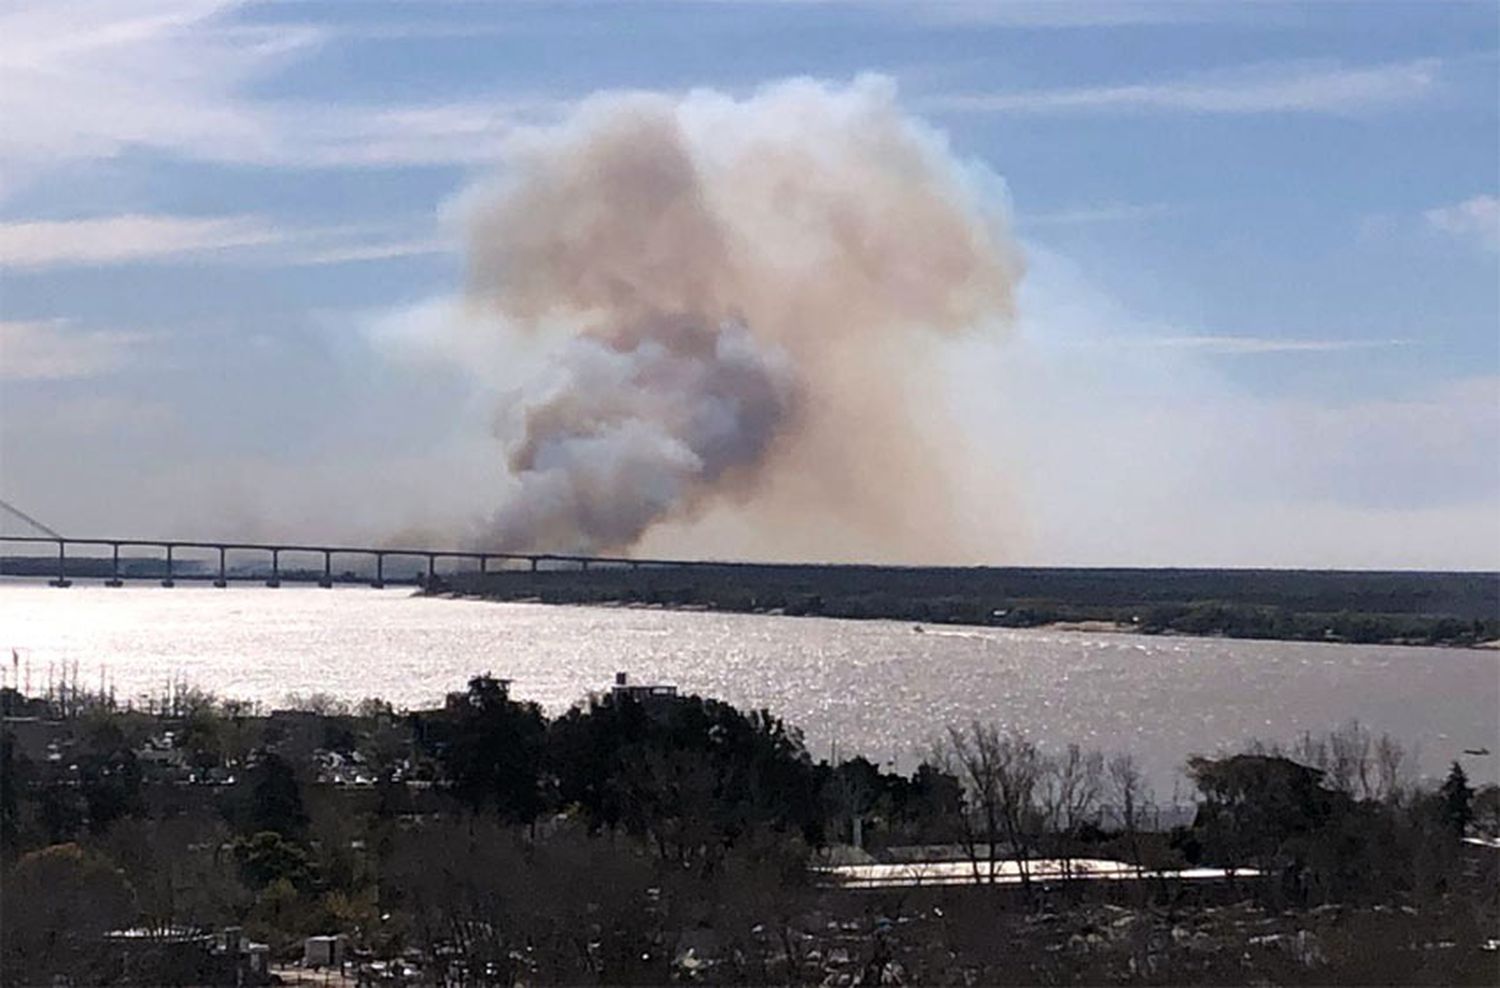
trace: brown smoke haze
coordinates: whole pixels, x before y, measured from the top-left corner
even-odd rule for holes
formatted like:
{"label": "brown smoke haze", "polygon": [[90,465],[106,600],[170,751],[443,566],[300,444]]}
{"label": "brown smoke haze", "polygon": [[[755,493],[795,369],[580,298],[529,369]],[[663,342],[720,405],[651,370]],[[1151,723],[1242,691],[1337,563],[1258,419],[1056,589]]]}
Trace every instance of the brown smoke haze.
{"label": "brown smoke haze", "polygon": [[953,504],[962,448],[945,414],[935,362],[944,337],[1006,325],[1022,265],[993,202],[985,205],[975,172],[953,157],[941,136],[899,111],[889,82],[869,77],[842,88],[804,80],[777,84],[740,101],[718,93],[610,95],[586,100],[558,125],[528,130],[513,142],[495,181],[468,197],[470,298],[509,332],[554,343],[551,371],[503,404],[511,486],[484,537],[491,548],[611,551],[659,545],[663,527],[690,525],[721,509],[733,512],[747,538],[736,554],[840,558],[952,561],[982,554]]}

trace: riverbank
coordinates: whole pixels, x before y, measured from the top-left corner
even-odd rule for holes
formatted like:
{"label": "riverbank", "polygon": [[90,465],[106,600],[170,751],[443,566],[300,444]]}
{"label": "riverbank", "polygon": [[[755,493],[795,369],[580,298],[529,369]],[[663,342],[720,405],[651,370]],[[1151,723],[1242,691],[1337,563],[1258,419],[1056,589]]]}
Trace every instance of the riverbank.
{"label": "riverbank", "polygon": [[1500,638],[1500,573],[1387,573],[1327,571],[957,568],[785,565],[687,566],[597,566],[587,570],[511,570],[443,575],[426,592],[514,602],[625,606],[783,615],[906,621],[916,626],[958,625],[1074,631],[1371,644],[1475,646]]}
{"label": "riverbank", "polygon": [[[506,603],[650,611],[665,611],[683,613],[746,613],[767,617],[839,617],[844,619],[895,620],[880,616],[855,618],[806,612],[790,613],[783,607],[742,609],[716,606],[712,603],[674,603],[619,599],[564,601],[537,596],[521,597],[496,597],[490,594],[456,591],[445,585],[432,589],[419,589],[413,596],[428,596],[454,600],[494,600]],[[1092,621],[1060,621],[1025,627],[1029,630],[1072,632],[1088,634],[1120,634],[1135,635],[1143,633],[1138,626],[1117,622],[1096,620]],[[945,627],[995,627],[956,621],[934,621],[933,631]],[[928,629],[920,624],[913,624],[911,630],[918,634],[928,633]],[[1480,643],[1473,647],[1500,647],[1500,642]]]}

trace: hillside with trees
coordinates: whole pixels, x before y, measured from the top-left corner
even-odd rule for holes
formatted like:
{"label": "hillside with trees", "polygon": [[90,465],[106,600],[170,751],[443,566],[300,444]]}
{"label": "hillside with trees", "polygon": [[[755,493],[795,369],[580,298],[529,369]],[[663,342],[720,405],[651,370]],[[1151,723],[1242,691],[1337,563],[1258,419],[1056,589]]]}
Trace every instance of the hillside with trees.
{"label": "hillside with trees", "polygon": [[[348,975],[364,984],[1111,983],[1494,983],[1500,921],[1497,789],[1474,790],[1460,765],[1437,787],[1412,779],[1402,747],[1359,726],[1184,764],[1197,793],[1193,813],[1165,829],[1130,754],[1072,747],[1050,752],[999,724],[954,725],[909,776],[864,760],[813,761],[795,728],[772,714],[660,689],[620,686],[552,718],[488,674],[451,693],[440,709],[399,712],[377,699],[352,706],[321,696],[269,713],[184,690],[135,710],[76,693],[65,703],[5,693],[0,748],[0,828],[4,857],[0,977],[6,984],[235,984],[248,976],[218,939],[226,928],[279,964],[296,961],[308,936],[340,936]],[[956,869],[957,880],[860,882],[878,867]],[[1118,862],[1122,881],[1087,878],[1097,861]]]}

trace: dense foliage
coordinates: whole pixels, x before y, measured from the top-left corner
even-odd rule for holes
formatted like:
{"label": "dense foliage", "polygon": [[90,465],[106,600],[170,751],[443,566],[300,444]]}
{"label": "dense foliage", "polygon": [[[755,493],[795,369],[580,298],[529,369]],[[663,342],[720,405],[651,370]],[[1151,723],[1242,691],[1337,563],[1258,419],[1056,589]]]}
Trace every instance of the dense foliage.
{"label": "dense foliage", "polygon": [[[0,981],[25,985],[64,976],[81,983],[208,983],[233,975],[185,964],[164,948],[164,931],[241,925],[280,957],[296,957],[301,937],[339,931],[372,963],[420,963],[413,977],[470,984],[821,981],[827,976],[945,981],[1104,981],[1247,976],[1242,955],[1273,980],[1337,981],[1376,949],[1417,980],[1485,980],[1481,945],[1496,924],[1495,854],[1476,855],[1459,838],[1500,826],[1500,792],[1474,789],[1457,764],[1439,789],[1413,784],[1398,746],[1354,724],[1292,746],[1188,761],[1199,796],[1195,817],[1167,833],[1146,827],[1152,800],[1132,759],[1074,748],[1048,753],[1021,735],[979,722],[950,732],[910,777],[861,759],[814,763],[797,731],[767,711],[742,711],[712,698],[620,691],[592,698],[555,718],[511,696],[506,681],[478,675],[439,709],[402,714],[375,700],[351,708],[323,696],[266,716],[189,693],[149,713],[74,702],[66,712],[8,698],[15,716],[0,734],[0,819],[5,871],[0,886]],[[1209,956],[1198,941],[1120,939],[1118,956],[1093,947],[1086,924],[1062,941],[1027,917],[1088,915],[1086,902],[1123,897],[1141,912],[1141,930],[1200,913],[1212,937],[1249,937],[1208,907],[1226,893],[1272,915],[1317,917],[1323,946],[1282,971],[1280,955],[1246,943]],[[877,896],[818,885],[808,865],[836,844],[847,857],[915,844],[958,853],[973,864],[974,887],[910,891]],[[1042,857],[1114,857],[1151,869],[1203,864],[1259,869],[1267,878],[1196,889],[1164,878],[1086,893],[1029,881],[1010,891],[994,883],[999,864]],[[1332,907],[1401,913],[1429,932],[1328,955],[1370,917],[1330,921]],[[119,931],[136,927],[160,953],[122,953]],[[1434,968],[1422,942],[1461,944]],[[874,916],[903,916],[903,932]]]}

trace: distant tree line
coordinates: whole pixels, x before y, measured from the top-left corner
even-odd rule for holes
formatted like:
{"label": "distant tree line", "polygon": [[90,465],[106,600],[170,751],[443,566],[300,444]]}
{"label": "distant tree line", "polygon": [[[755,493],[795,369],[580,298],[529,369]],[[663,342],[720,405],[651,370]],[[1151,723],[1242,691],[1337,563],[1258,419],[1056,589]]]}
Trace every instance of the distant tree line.
{"label": "distant tree line", "polygon": [[1493,574],[1308,573],[1287,571],[974,569],[784,566],[617,569],[597,567],[585,572],[503,572],[449,575],[434,590],[473,593],[499,599],[532,599],[550,603],[621,603],[651,606],[706,607],[728,611],[1028,628],[1062,622],[1105,621],[1146,634],[1172,633],[1258,639],[1464,645],[1500,638],[1500,576]]}

